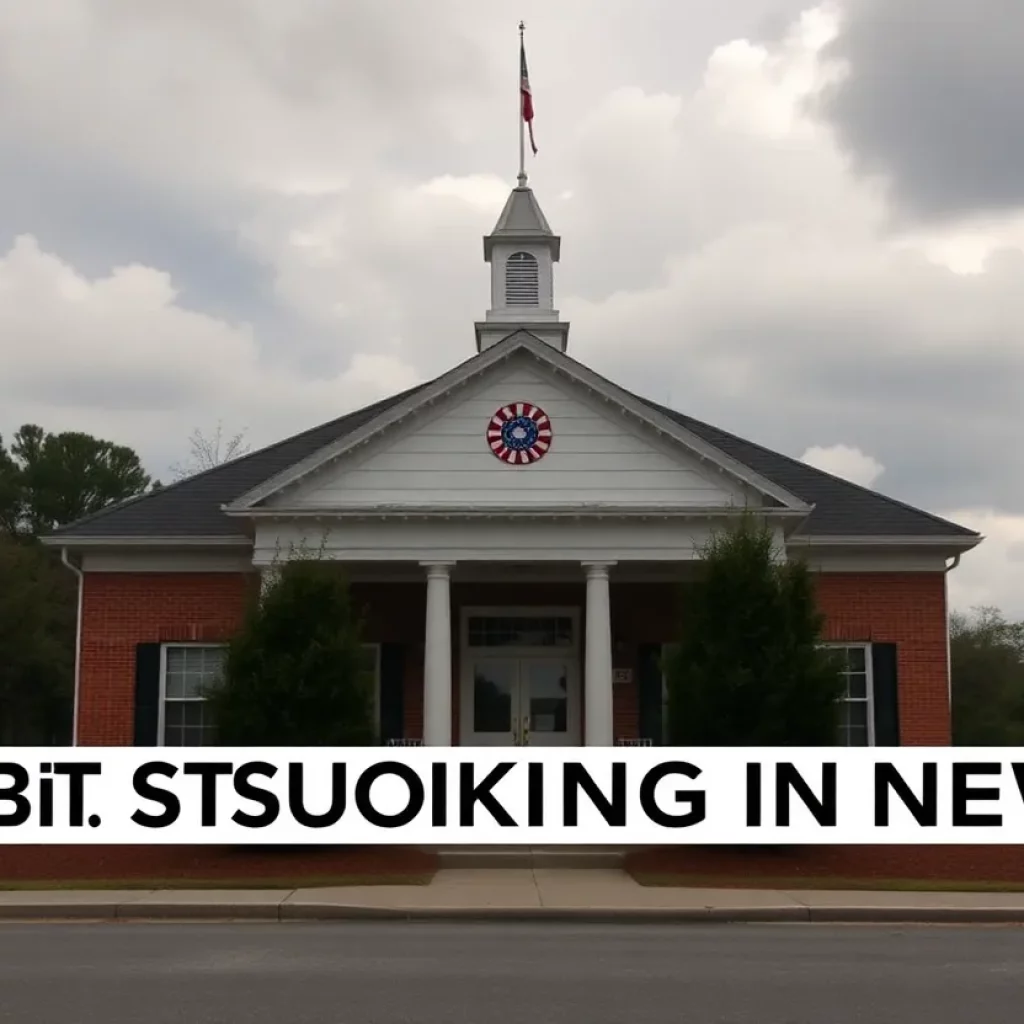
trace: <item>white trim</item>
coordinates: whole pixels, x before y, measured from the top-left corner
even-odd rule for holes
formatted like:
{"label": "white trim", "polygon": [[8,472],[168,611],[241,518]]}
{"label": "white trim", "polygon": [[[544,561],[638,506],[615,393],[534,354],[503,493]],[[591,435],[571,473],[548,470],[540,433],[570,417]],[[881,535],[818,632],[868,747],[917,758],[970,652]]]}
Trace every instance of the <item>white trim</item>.
{"label": "white trim", "polygon": [[78,735],[80,692],[83,605],[84,575],[82,568],[74,565],[68,557],[68,550],[65,546],[61,551],[61,561],[77,578],[77,596],[76,629],[73,687],[73,714],[71,746],[78,746]]}
{"label": "white trim", "polygon": [[251,552],[186,551],[95,550],[83,552],[82,567],[85,572],[92,573],[158,572],[163,573],[223,573],[227,574],[252,573],[256,572]]}
{"label": "white trim", "polygon": [[297,519],[311,519],[318,522],[341,520],[372,521],[389,520],[432,521],[493,520],[497,521],[583,519],[684,520],[734,518],[749,514],[770,519],[804,519],[807,514],[800,510],[772,507],[749,507],[737,505],[723,505],[674,507],[586,502],[571,502],[555,506],[535,506],[525,509],[511,509],[500,506],[461,506],[455,509],[450,506],[381,506],[349,507],[342,509],[320,509],[277,507],[273,509],[227,510],[225,515],[263,521],[291,521]]}
{"label": "white trim", "polygon": [[871,551],[866,550],[842,552],[810,550],[806,551],[789,551],[789,559],[800,559],[806,562],[811,572],[840,574],[845,573],[922,573],[937,574],[943,572],[947,554],[939,549],[911,550],[882,549]]}
{"label": "white trim", "polygon": [[808,514],[813,508],[794,495],[739,462],[579,363],[526,332],[519,331],[468,360],[375,417],[353,432],[322,448],[265,481],[221,508],[228,513],[251,512],[253,506],[296,485],[310,475],[330,464],[413,415],[446,398],[493,367],[519,353],[523,353],[617,407],[620,413],[630,416],[672,440],[692,455],[789,508]]}

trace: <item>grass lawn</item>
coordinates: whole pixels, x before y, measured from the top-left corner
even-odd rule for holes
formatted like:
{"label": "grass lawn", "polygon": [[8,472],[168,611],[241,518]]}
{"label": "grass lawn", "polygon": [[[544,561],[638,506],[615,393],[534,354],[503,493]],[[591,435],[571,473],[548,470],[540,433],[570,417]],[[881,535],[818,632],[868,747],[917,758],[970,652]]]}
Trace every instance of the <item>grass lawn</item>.
{"label": "grass lawn", "polygon": [[135,890],[286,890],[333,887],[398,885],[420,886],[429,884],[434,876],[431,872],[418,874],[342,875],[306,876],[291,878],[223,878],[219,879],[163,878],[83,879],[0,881],[0,891]]}

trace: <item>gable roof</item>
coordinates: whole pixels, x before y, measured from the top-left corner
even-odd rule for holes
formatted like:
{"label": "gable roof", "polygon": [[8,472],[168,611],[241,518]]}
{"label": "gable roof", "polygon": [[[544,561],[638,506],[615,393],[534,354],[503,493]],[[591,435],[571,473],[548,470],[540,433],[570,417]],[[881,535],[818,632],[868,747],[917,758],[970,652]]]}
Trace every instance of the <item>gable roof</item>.
{"label": "gable roof", "polygon": [[676,421],[665,417],[657,407],[645,402],[521,328],[497,344],[457,366],[339,439],[242,495],[226,509],[230,513],[249,514],[270,497],[278,494],[320,471],[329,464],[451,394],[517,355],[529,357],[592,392],[666,436],[682,450],[704,462],[708,462],[743,485],[767,497],[769,505],[803,514],[810,513],[810,507],[776,483],[706,442]]}
{"label": "gable roof", "polygon": [[420,385],[259,450],[155,491],[127,499],[58,529],[47,538],[51,543],[81,539],[159,538],[193,540],[202,538],[232,540],[246,538],[244,523],[224,515],[221,507],[258,484],[357,428],[424,386]]}
{"label": "gable roof", "polygon": [[876,538],[918,540],[948,540],[963,548],[979,541],[981,534],[830,474],[619,388],[582,364],[519,331],[501,343],[472,358],[445,375],[160,490],[126,500],[59,529],[44,539],[51,544],[144,542],[150,538],[160,543],[247,543],[246,521],[226,514],[223,507],[269,492],[268,485],[291,477],[298,466],[316,468],[330,451],[343,451],[353,438],[366,436],[382,423],[416,408],[432,395],[446,392],[446,383],[496,362],[507,343],[526,348],[572,374],[624,397],[660,428],[667,424],[675,427],[677,436],[688,436],[725,468],[744,467],[746,481],[764,481],[775,494],[791,498],[811,511],[796,533],[803,538]]}

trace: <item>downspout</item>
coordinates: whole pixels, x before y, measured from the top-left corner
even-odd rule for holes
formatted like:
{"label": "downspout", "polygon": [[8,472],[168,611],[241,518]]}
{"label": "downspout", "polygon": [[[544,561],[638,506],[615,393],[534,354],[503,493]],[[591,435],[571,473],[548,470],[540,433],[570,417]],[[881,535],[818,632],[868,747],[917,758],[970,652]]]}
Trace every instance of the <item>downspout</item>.
{"label": "downspout", "polygon": [[83,604],[83,597],[84,575],[81,569],[70,561],[67,548],[61,548],[61,560],[66,567],[76,575],[78,582],[74,678],[72,746],[78,746],[79,695],[80,683],[80,668]]}
{"label": "downspout", "polygon": [[946,626],[947,686],[947,700],[950,713],[952,713],[952,684],[951,661],[950,614],[948,591],[948,574],[959,565],[962,554],[958,553],[953,556],[952,563],[946,566],[944,570],[944,595]]}

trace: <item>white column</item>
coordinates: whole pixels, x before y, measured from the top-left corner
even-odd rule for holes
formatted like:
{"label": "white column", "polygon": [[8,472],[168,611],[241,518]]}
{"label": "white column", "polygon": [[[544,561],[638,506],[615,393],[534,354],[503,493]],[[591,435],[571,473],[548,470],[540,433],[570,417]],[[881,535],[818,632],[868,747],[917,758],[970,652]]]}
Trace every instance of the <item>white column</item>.
{"label": "white column", "polygon": [[452,694],[451,620],[450,605],[450,571],[452,563],[422,563],[427,569],[427,588],[424,668],[424,715],[423,742],[425,746],[451,746]]}
{"label": "white column", "polygon": [[583,563],[587,575],[586,598],[585,672],[585,746],[610,746],[614,745],[613,726],[613,694],[612,637],[610,616],[609,569],[613,563]]}

